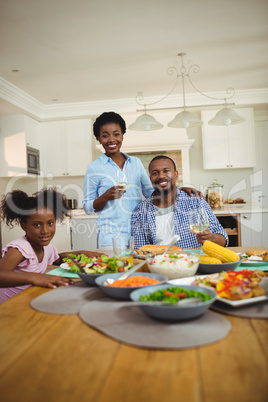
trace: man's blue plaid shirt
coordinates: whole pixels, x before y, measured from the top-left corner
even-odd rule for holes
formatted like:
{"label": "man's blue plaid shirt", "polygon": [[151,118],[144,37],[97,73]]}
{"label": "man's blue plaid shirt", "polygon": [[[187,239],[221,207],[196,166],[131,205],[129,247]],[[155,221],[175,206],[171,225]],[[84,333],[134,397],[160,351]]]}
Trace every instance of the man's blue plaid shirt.
{"label": "man's blue plaid shirt", "polygon": [[[190,210],[194,209],[200,206],[205,207],[209,220],[209,229],[212,233],[221,234],[226,238],[226,247],[228,244],[228,236],[206,201],[194,198],[195,196],[190,197],[184,192],[177,189],[177,197],[175,202],[174,225],[175,234],[180,236],[180,240],[177,242],[177,246],[184,248],[196,248],[201,246],[196,240],[196,236],[190,232],[189,215]],[[132,213],[131,224],[131,230],[134,237],[135,245],[135,249],[147,244],[156,244],[156,220],[155,211],[153,203],[153,194],[151,197],[146,199],[138,205]]]}

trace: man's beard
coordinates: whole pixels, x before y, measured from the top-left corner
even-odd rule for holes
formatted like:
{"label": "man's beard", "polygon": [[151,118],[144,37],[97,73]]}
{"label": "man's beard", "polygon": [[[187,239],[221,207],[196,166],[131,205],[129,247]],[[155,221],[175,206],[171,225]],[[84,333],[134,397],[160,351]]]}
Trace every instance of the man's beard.
{"label": "man's beard", "polygon": [[[160,197],[167,195],[173,191],[174,187],[172,183],[171,181],[170,184],[169,188],[165,189],[161,189],[163,188],[157,186],[156,188],[155,186],[155,191],[156,195],[158,195]],[[155,183],[156,185],[159,183]]]}

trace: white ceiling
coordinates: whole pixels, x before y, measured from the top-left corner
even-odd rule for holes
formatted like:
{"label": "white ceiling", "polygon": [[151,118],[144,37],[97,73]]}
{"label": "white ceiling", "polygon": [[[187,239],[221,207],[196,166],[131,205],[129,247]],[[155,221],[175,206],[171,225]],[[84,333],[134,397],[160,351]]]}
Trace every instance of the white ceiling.
{"label": "white ceiling", "polygon": [[[43,106],[86,102],[134,99],[138,91],[143,91],[145,97],[161,96],[168,93],[174,81],[167,73],[167,68],[180,59],[176,56],[180,52],[187,52],[185,62],[192,61],[200,66],[200,70],[193,78],[195,85],[203,92],[218,92],[232,86],[238,91],[268,88],[268,4],[267,0],[171,0],[0,0],[0,75],[3,79],[0,88],[0,114],[17,111],[18,103],[11,101],[6,95],[8,89],[30,97]],[[193,88],[186,86],[186,92],[193,93]],[[181,93],[181,88],[177,88],[177,93]]]}

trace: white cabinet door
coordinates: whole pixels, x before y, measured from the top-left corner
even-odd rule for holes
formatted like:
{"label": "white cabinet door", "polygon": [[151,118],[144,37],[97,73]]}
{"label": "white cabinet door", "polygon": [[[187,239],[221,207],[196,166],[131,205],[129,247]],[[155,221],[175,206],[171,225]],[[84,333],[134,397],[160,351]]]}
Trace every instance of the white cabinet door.
{"label": "white cabinet door", "polygon": [[91,162],[91,121],[88,119],[79,119],[77,120],[60,121],[46,122],[42,123],[43,143],[42,151],[44,163],[44,175],[52,174],[54,176],[77,176],[84,175],[88,164]]}
{"label": "white cabinet door", "polygon": [[56,232],[53,239],[52,238],[52,243],[57,249],[58,253],[65,252],[69,252],[72,250],[71,245],[71,235],[70,222],[71,221],[67,220],[62,223],[57,223],[56,228]]}
{"label": "white cabinet door", "polygon": [[65,167],[64,163],[65,157],[66,151],[65,153],[64,130],[64,125],[62,121],[55,121],[51,122],[46,122],[42,123],[42,147],[41,162],[44,175],[63,176],[65,173]]}
{"label": "white cabinet door", "polygon": [[240,215],[241,233],[241,247],[250,247],[255,246],[262,247],[260,246],[268,247],[268,213],[245,213]]}
{"label": "white cabinet door", "polygon": [[97,227],[96,218],[89,218],[87,219],[72,219],[71,235],[72,243],[72,250],[89,250],[87,251],[93,250],[97,248]]}
{"label": "white cabinet door", "polygon": [[27,156],[26,149],[27,145],[31,147],[39,149],[40,141],[40,123],[24,115],[8,115],[6,116],[0,116],[0,177],[5,177],[27,175]]}
{"label": "white cabinet door", "polygon": [[27,116],[24,116],[25,121],[26,141],[26,146],[27,146],[38,149],[41,151],[40,146],[40,137],[41,139],[40,125],[41,123]]}
{"label": "white cabinet door", "polygon": [[219,126],[209,125],[208,121],[215,116],[216,112],[215,110],[202,112],[202,119],[203,123],[202,130],[203,154],[203,165],[204,169],[243,168],[254,167],[256,163],[255,158],[254,120],[253,109],[251,108],[236,109],[236,111],[239,115],[245,118],[245,122],[239,124],[228,126]]}
{"label": "white cabinet door", "polygon": [[91,139],[92,135],[91,130],[91,121],[88,119],[82,119],[80,120],[73,120],[65,121],[65,150],[66,172],[69,175],[73,176],[80,175],[84,175],[86,171],[87,166],[91,161]]}

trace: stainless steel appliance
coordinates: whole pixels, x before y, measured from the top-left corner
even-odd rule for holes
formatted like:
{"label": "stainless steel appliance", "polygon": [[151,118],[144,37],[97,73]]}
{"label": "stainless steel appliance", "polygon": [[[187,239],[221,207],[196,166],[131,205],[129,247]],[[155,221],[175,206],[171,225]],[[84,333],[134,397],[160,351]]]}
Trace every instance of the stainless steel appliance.
{"label": "stainless steel appliance", "polygon": [[27,173],[29,174],[33,174],[40,175],[40,153],[38,149],[27,147]]}
{"label": "stainless steel appliance", "polygon": [[70,209],[77,209],[77,200],[75,199],[68,199],[68,204]]}

